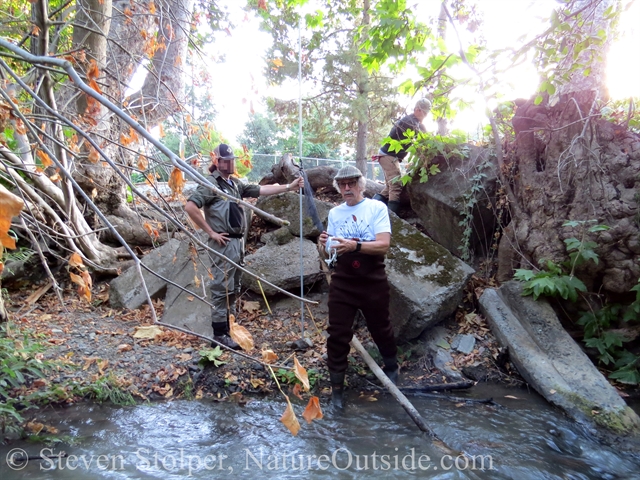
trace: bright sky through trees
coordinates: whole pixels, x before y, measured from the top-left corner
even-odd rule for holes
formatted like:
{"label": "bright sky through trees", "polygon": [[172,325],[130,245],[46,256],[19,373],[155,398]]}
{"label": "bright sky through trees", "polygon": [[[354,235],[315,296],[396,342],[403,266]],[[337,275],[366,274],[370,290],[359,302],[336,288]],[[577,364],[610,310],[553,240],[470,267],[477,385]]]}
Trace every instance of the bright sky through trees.
{"label": "bright sky through trees", "polygon": [[[268,87],[262,74],[265,67],[264,53],[271,41],[270,35],[259,30],[259,20],[241,9],[242,2],[226,0],[232,21],[237,26],[229,32],[219,32],[216,36],[216,41],[207,52],[210,56],[212,81],[209,90],[218,109],[218,114],[215,125],[227,141],[235,143],[252,111],[266,111],[261,99],[268,94],[288,99],[298,98],[298,86],[290,84],[283,88]],[[483,0],[478,2],[483,14],[483,22],[480,27],[490,49],[495,49],[516,44],[517,38],[524,34],[532,36],[547,26],[546,19],[557,2],[553,0]],[[612,46],[608,59],[607,83],[612,98],[640,97],[640,64],[637,60],[637,53],[640,49],[640,1],[636,1],[622,17],[620,27],[620,40]],[[504,74],[504,99],[527,98],[533,95],[538,84],[538,77],[532,66],[526,65]],[[452,127],[473,132],[484,119],[484,105],[479,95],[469,90],[463,94],[476,103],[475,107],[461,114]],[[437,16],[441,0],[428,0],[419,2],[421,9],[418,13],[425,18]],[[456,35],[452,31],[447,34],[450,47],[458,49]],[[462,42],[469,41],[467,34],[461,29]]]}

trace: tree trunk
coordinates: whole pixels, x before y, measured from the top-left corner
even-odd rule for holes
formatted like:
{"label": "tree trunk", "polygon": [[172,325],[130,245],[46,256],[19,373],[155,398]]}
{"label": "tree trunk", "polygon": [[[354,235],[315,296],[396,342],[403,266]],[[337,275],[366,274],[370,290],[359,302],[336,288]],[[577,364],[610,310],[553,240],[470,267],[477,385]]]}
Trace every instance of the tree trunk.
{"label": "tree trunk", "polygon": [[[368,115],[369,117],[368,105],[369,79],[367,71],[363,68],[360,62],[357,62],[355,68],[357,76],[358,98],[355,104],[358,123],[356,142],[356,167],[361,171],[364,176],[367,176],[367,147]],[[363,9],[363,18],[362,25],[366,29],[370,22],[370,18],[369,14],[370,4],[369,0],[364,0]]]}

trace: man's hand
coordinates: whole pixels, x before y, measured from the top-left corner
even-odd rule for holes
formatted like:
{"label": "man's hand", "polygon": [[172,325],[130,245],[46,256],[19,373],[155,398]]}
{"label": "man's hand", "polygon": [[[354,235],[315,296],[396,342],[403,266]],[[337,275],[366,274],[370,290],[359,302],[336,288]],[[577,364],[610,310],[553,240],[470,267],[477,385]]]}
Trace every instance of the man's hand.
{"label": "man's hand", "polygon": [[318,239],[319,243],[324,247],[326,248],[326,243],[329,237],[328,233],[325,231],[323,231],[320,235]]}
{"label": "man's hand", "polygon": [[297,178],[290,184],[288,184],[287,189],[289,191],[296,191],[296,193],[299,189],[304,187],[304,179],[302,175]]}
{"label": "man's hand", "polygon": [[211,232],[213,233],[209,233],[210,238],[217,242],[219,245],[224,246],[229,242],[228,233],[224,232],[225,233],[221,233]]}

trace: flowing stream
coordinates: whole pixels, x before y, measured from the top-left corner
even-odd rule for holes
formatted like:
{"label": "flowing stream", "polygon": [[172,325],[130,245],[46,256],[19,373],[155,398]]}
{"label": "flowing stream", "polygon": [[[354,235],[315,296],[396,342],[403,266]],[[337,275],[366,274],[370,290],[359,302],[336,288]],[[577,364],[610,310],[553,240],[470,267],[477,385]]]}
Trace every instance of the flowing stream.
{"label": "flowing stream", "polygon": [[[325,418],[307,425],[301,415],[305,405],[294,401],[294,408],[301,423],[300,433],[293,437],[279,420],[285,409],[285,400],[255,400],[243,406],[234,403],[184,400],[124,407],[84,404],[62,409],[48,409],[35,414],[37,421],[59,428],[58,436],[69,435],[73,442],[51,446],[19,442],[0,447],[0,479],[111,479],[312,478],[370,478],[493,479],[640,479],[640,458],[600,444],[534,393],[491,385],[479,385],[466,395],[471,398],[493,398],[500,405],[460,404],[445,400],[413,396],[409,398],[428,424],[454,452],[434,443],[418,429],[401,407],[388,395],[377,395],[377,401],[358,397],[357,392],[350,392],[344,412],[340,413],[323,404]],[[5,459],[22,457],[22,450],[32,459],[10,469]],[[66,457],[55,456],[62,451]]]}

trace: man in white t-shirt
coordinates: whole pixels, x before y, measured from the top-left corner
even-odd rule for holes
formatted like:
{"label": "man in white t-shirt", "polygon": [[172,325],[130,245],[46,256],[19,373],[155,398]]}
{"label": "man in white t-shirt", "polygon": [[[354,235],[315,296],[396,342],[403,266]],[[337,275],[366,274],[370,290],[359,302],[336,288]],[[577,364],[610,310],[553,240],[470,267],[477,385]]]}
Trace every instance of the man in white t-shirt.
{"label": "man in white t-shirt", "polygon": [[332,404],[342,408],[345,375],[347,367],[347,358],[353,333],[352,328],[357,311],[361,310],[366,320],[367,326],[384,360],[384,371],[395,384],[398,376],[397,350],[392,326],[389,319],[389,287],[385,270],[384,259],[390,245],[391,229],[388,211],[384,204],[378,201],[365,198],[363,194],[367,181],[356,167],[346,166],[339,170],[334,179],[334,185],[346,202],[334,208],[329,213],[327,230],[320,235],[319,242],[326,248],[327,240],[338,255],[335,269],[331,276],[329,296],[329,321],[327,347],[327,361],[332,389]]}

